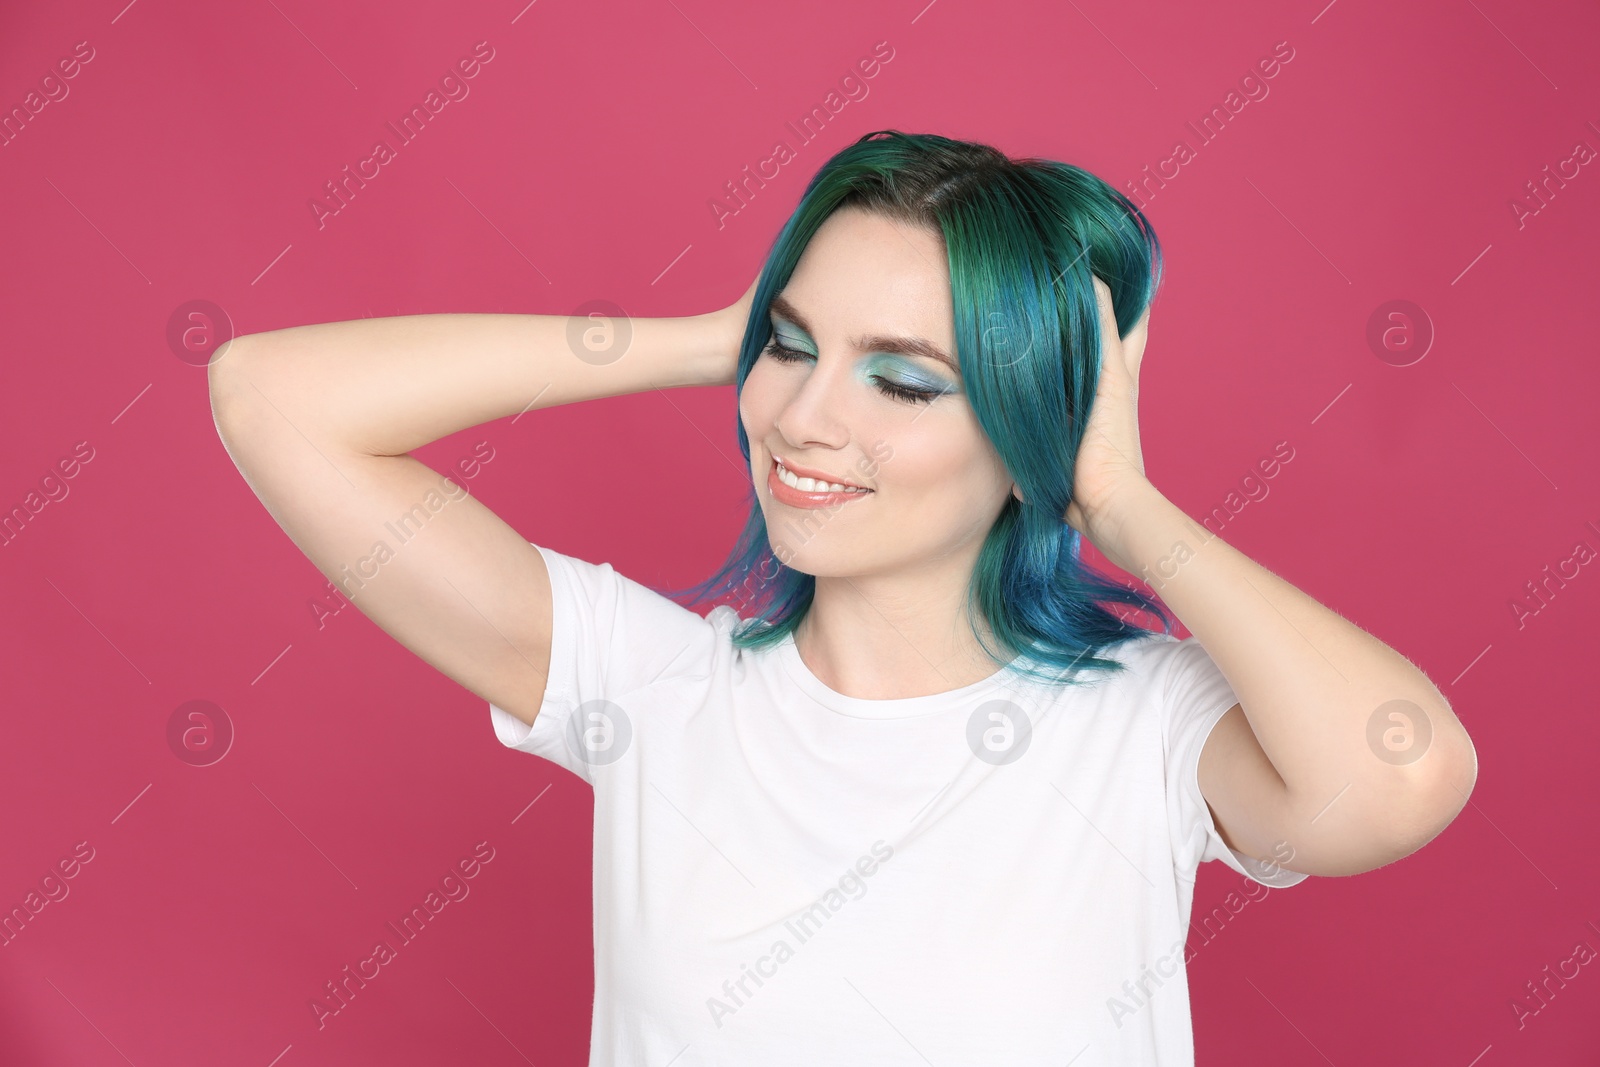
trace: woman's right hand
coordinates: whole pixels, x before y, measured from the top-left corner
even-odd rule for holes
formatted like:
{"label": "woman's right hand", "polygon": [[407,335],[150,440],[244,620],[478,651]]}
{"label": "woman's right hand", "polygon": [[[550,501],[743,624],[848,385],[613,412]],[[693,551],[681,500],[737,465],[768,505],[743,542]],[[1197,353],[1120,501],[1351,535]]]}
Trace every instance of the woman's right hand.
{"label": "woman's right hand", "polygon": [[754,298],[760,279],[759,274],[739,300],[725,308],[709,314],[716,327],[715,333],[721,340],[717,342],[718,352],[718,372],[714,384],[726,385],[735,383],[738,360],[746,328],[752,311]]}

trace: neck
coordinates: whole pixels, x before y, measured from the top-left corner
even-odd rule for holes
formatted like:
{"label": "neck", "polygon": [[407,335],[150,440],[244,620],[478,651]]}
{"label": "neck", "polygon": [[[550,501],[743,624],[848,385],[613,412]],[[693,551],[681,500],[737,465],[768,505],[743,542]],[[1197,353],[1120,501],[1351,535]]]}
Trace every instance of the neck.
{"label": "neck", "polygon": [[1002,667],[984,652],[967,619],[964,602],[971,569],[945,568],[936,574],[817,577],[813,602],[795,633],[795,645],[808,669],[835,692],[862,699],[892,699],[932,695],[964,687],[994,675]]}

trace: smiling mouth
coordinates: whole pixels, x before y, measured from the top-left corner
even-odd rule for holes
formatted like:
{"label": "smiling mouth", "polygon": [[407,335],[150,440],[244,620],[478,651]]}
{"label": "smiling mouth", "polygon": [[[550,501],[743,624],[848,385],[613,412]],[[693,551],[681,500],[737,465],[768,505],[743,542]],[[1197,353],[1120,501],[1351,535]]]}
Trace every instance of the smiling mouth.
{"label": "smiling mouth", "polygon": [[[772,496],[780,502],[791,506],[811,508],[857,500],[870,496],[873,490],[844,483],[828,483],[797,476],[774,457],[769,469],[767,484]],[[834,485],[844,486],[840,489],[833,489]]]}
{"label": "smiling mouth", "polygon": [[781,461],[774,458],[774,467],[780,480],[791,487],[803,492],[825,493],[830,492],[845,492],[866,493],[872,491],[864,487],[856,486],[850,483],[832,482],[800,476],[789,470]]}

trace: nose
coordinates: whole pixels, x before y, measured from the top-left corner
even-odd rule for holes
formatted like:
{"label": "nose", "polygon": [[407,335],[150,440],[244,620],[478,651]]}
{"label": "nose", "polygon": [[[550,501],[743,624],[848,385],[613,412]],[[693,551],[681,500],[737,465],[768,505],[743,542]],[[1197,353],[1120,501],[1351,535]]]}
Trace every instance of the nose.
{"label": "nose", "polygon": [[788,444],[798,449],[813,444],[829,448],[841,448],[848,442],[850,435],[847,422],[841,417],[849,408],[848,394],[851,384],[849,366],[842,364],[830,365],[820,359],[783,406],[773,424]]}

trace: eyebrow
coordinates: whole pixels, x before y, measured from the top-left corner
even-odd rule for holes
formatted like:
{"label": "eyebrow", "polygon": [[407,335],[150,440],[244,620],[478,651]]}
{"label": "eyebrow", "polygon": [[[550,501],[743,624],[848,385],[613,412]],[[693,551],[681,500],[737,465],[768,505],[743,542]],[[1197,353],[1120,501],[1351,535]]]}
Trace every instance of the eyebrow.
{"label": "eyebrow", "polygon": [[[959,377],[960,371],[958,363],[939,347],[920,337],[910,336],[865,335],[853,339],[851,343],[859,350],[889,352],[932,359],[945,364]],[[771,300],[770,310],[788,320],[808,334],[814,336],[815,332],[803,314],[780,293]]]}

